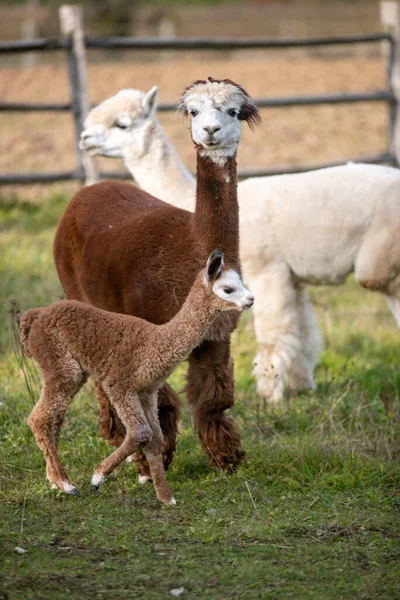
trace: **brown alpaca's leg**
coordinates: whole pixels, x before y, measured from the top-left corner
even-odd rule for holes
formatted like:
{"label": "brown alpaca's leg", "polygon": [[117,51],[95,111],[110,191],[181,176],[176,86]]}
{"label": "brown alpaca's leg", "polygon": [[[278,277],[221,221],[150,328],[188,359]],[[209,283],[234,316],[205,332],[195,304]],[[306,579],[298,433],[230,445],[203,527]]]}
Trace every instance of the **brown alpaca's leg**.
{"label": "brown alpaca's leg", "polygon": [[193,351],[189,359],[189,367],[186,391],[188,400],[192,408],[194,421],[196,430],[213,466],[221,468],[235,468],[244,457],[245,453],[241,448],[240,435],[232,418],[225,415],[224,411],[234,405],[234,389],[233,362],[230,352],[230,342],[217,342],[205,341]]}
{"label": "brown alpaca's leg", "polygon": [[152,438],[148,444],[142,448],[146,456],[149,465],[151,477],[153,481],[157,497],[160,501],[166,504],[175,504],[176,502],[170,491],[166,477],[163,461],[162,453],[164,446],[163,436],[159,422],[158,413],[157,392],[147,394],[140,394],[140,400],[148,422],[152,432]]}
{"label": "brown alpaca's leg", "polygon": [[82,376],[82,382],[74,384],[71,380],[64,382],[64,386],[61,382],[53,383],[46,382],[38,402],[35,406],[28,418],[28,423],[35,437],[37,443],[44,455],[46,460],[46,470],[47,478],[50,484],[69,494],[77,494],[79,490],[71,483],[58,455],[58,442],[62,423],[68,406],[77,392],[84,383],[84,379]]}
{"label": "brown alpaca's leg", "polygon": [[138,395],[133,392],[128,393],[122,388],[118,389],[118,385],[113,385],[112,389],[104,386],[104,390],[112,400],[113,407],[118,413],[118,415],[126,430],[126,435],[121,445],[104,460],[96,470],[92,478],[92,485],[97,487],[103,483],[105,478],[109,474],[130,455],[138,451],[140,447],[148,443],[152,437],[152,432],[140,403]]}

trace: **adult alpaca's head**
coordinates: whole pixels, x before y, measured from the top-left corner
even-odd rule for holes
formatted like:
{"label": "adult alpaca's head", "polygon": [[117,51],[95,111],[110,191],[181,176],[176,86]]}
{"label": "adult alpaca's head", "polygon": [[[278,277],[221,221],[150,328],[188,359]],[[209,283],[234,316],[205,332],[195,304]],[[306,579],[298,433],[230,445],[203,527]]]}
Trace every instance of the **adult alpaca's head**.
{"label": "adult alpaca's head", "polygon": [[254,103],[244,89],[239,85],[228,79],[218,80],[209,77],[207,81],[203,80],[196,81],[185,89],[180,99],[178,109],[191,117],[191,130],[192,138],[202,156],[211,158],[214,162],[223,163],[225,159],[234,155],[241,137],[242,121],[247,122],[251,128],[260,121],[260,115]]}
{"label": "adult alpaca's head", "polygon": [[155,114],[158,100],[158,88],[155,86],[147,93],[134,89],[124,89],[101,103],[90,111],[84,123],[85,128],[81,134],[80,148],[92,155],[99,155],[114,158],[127,158],[131,156],[141,156],[146,153],[147,138],[150,134],[150,129],[156,120]]}

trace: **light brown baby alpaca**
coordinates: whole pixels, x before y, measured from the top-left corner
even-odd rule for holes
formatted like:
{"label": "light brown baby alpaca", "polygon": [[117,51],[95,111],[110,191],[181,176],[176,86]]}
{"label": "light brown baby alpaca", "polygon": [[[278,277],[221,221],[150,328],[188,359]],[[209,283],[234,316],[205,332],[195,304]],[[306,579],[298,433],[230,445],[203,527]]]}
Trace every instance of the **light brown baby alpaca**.
{"label": "light brown baby alpaca", "polygon": [[208,258],[206,268],[199,273],[182,307],[175,317],[166,324],[156,325],[139,318],[110,312],[76,301],[61,301],[44,308],[30,309],[20,317],[20,336],[24,353],[36,360],[43,374],[44,384],[39,400],[28,418],[28,422],[45,457],[47,478],[51,485],[71,494],[79,493],[70,481],[58,457],[58,443],[62,424],[67,408],[89,375],[100,382],[126,428],[126,436],[121,446],[100,464],[92,478],[92,485],[98,487],[109,473],[126,458],[140,449],[145,453],[158,499],[167,504],[175,503],[167,483],[162,457],[163,438],[158,419],[157,391],[178,364],[182,362],[200,342],[215,319],[222,311],[248,309],[254,302],[253,296],[244,288],[237,272],[224,266],[222,251],[214,251]]}

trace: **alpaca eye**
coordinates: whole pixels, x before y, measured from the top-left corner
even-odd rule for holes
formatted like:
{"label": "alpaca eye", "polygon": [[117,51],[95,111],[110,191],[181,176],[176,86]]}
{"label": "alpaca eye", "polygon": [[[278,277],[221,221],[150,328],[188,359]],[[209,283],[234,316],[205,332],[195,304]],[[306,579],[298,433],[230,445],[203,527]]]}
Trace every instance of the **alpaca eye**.
{"label": "alpaca eye", "polygon": [[128,129],[129,127],[128,125],[123,123],[118,122],[114,124],[114,127],[124,130]]}
{"label": "alpaca eye", "polygon": [[238,114],[238,113],[237,109],[232,109],[228,110],[228,115],[232,117],[236,117]]}
{"label": "alpaca eye", "polygon": [[192,117],[196,117],[198,115],[198,111],[194,109],[191,109],[188,111],[189,113]]}
{"label": "alpaca eye", "polygon": [[226,287],[225,286],[224,291],[226,294],[230,294],[234,293],[235,290],[232,288]]}

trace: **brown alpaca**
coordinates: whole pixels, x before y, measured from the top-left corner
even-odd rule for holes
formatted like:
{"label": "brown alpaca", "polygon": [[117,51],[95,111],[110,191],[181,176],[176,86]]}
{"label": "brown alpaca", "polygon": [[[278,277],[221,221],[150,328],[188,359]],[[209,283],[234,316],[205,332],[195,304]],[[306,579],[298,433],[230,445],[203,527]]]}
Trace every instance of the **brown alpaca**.
{"label": "brown alpaca", "polygon": [[[54,256],[59,276],[67,296],[108,310],[137,316],[157,324],[167,323],[174,316],[182,305],[199,270],[213,248],[217,247],[224,251],[227,263],[240,273],[237,189],[236,152],[240,138],[242,119],[252,125],[260,119],[257,110],[246,92],[238,85],[228,80],[197,81],[186,89],[181,98],[180,109],[191,116],[191,132],[197,153],[197,180],[196,209],[194,214],[171,206],[126,183],[106,182],[82,189],[72,199],[58,227],[54,244]],[[190,355],[186,394],[193,411],[195,427],[212,463],[224,467],[238,464],[244,454],[240,446],[240,437],[232,419],[223,413],[234,404],[233,364],[230,352],[230,336],[237,324],[238,314],[230,313],[221,316],[208,331],[205,339]],[[167,468],[175,449],[179,401],[169,386],[164,385],[159,394],[159,416],[165,442],[164,459]],[[122,442],[124,432],[101,387],[96,385],[101,407],[101,434],[115,444]],[[145,463],[140,460],[139,469],[144,481],[148,475]],[[179,272],[174,268],[179,259]]]}
{"label": "brown alpaca", "polygon": [[102,387],[126,429],[124,441],[111,455],[102,462],[93,475],[92,485],[98,487],[111,472],[128,456],[140,449],[145,453],[158,499],[167,504],[175,503],[168,486],[162,459],[163,438],[158,418],[157,391],[176,366],[199,344],[218,314],[225,311],[239,311],[252,305],[254,299],[243,286],[237,272],[223,267],[223,254],[215,250],[209,258],[205,269],[198,274],[182,307],[172,320],[162,325],[155,325],[139,318],[110,312],[76,301],[61,301],[44,308],[27,310],[20,319],[20,333],[22,346],[25,354],[34,358],[40,366],[44,380],[44,386],[39,400],[27,420],[46,459],[48,482],[67,493],[76,494],[77,490],[70,481],[58,456],[58,442],[66,409],[90,374]]}

